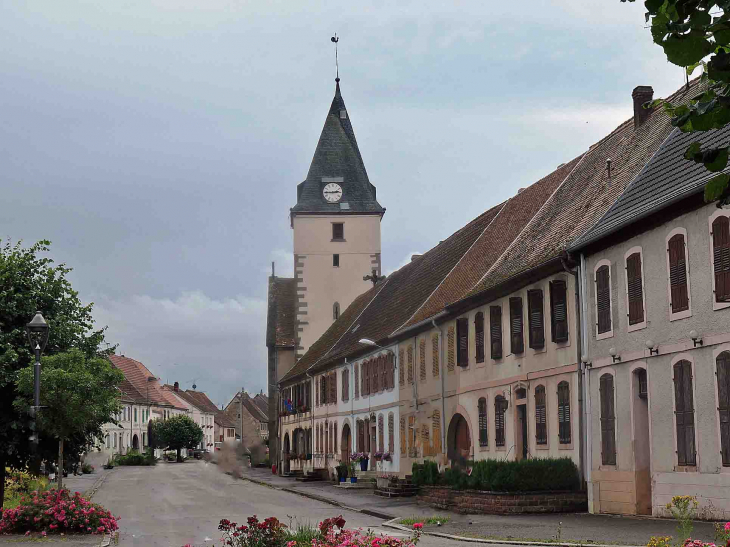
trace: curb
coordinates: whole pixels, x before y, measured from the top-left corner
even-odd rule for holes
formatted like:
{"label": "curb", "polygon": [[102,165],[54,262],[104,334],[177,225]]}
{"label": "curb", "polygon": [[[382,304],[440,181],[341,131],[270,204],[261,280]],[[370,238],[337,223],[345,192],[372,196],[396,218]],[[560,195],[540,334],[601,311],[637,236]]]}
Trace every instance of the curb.
{"label": "curb", "polygon": [[105,482],[106,478],[111,474],[113,470],[108,470],[108,472],[103,474],[97,479],[88,491],[84,492],[84,496],[90,501],[104,482]]}
{"label": "curb", "polygon": [[[592,543],[554,542],[525,541],[505,539],[492,539],[470,538],[451,534],[423,531],[423,535],[474,543],[529,546],[542,547],[620,547],[615,545]],[[393,528],[402,531],[412,533],[412,529],[397,523],[400,517],[389,520],[383,523],[382,526]],[[619,546],[622,547],[643,547],[641,546]]]}
{"label": "curb", "polygon": [[243,479],[262,486],[264,486],[288,493],[297,495],[324,503],[343,509],[356,512],[377,518],[396,520],[398,520],[391,515],[367,509],[360,509],[348,506],[327,497],[300,491],[285,487],[281,487],[256,479],[245,476],[241,478]]}

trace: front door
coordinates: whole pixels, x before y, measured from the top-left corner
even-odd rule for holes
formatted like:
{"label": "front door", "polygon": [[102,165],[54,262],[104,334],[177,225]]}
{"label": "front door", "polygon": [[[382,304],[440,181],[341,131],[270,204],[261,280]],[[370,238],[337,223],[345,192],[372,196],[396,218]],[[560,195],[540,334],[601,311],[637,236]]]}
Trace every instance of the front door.
{"label": "front door", "polygon": [[343,427],[342,433],[341,446],[341,462],[348,464],[350,460],[351,442],[351,435],[350,428],[349,424],[345,423]]}
{"label": "front door", "polygon": [[645,369],[641,368],[634,371],[632,381],[632,396],[633,428],[633,442],[635,466],[636,514],[652,515],[652,495],[650,465],[648,396],[647,381],[647,374]]}
{"label": "front door", "polygon": [[528,456],[528,434],[527,411],[527,405],[517,405],[517,429],[519,436],[519,446],[516,447],[516,459],[526,459]]}

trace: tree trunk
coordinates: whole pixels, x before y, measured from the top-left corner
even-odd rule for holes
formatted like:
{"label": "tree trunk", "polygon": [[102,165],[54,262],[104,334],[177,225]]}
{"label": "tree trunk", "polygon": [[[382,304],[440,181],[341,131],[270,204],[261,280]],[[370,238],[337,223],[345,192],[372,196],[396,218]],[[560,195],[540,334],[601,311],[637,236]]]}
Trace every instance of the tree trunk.
{"label": "tree trunk", "polygon": [[63,453],[64,441],[61,437],[59,440],[59,448],[57,476],[57,485],[59,492],[62,488],[63,480],[63,473],[64,465],[63,460],[64,462]]}
{"label": "tree trunk", "polygon": [[181,449],[179,448],[176,449],[177,457],[177,461],[179,464],[182,460],[181,455]]}
{"label": "tree trunk", "polygon": [[5,486],[5,459],[0,457],[0,509],[2,509],[3,505]]}

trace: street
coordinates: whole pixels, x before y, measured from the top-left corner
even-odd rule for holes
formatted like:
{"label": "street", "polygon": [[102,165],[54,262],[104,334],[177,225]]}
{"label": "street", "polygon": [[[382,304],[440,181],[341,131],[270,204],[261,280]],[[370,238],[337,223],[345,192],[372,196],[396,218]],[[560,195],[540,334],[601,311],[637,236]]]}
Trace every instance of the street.
{"label": "street", "polygon": [[[330,505],[264,486],[233,478],[220,472],[217,466],[198,461],[181,464],[159,464],[154,467],[117,467],[109,475],[93,499],[120,517],[120,545],[124,547],[181,547],[189,543],[196,546],[219,545],[218,523],[223,517],[243,524],[249,515],[256,515],[261,519],[274,515],[287,525],[308,524],[315,525],[324,518],[343,514],[348,528],[355,527],[369,528],[380,534],[399,535],[397,531],[381,527],[383,520],[353,511],[345,511]],[[424,537],[421,546],[460,545],[464,543],[447,541],[438,538]]]}

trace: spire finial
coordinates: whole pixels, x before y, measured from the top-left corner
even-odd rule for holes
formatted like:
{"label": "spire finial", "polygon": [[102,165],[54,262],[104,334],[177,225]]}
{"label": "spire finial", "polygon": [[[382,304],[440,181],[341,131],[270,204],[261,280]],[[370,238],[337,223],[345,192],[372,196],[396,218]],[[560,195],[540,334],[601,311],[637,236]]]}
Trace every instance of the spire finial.
{"label": "spire finial", "polygon": [[338,57],[338,47],[339,37],[338,39],[336,32],[332,38],[331,36],[331,42],[335,43],[336,63],[336,81],[338,84],[340,80],[339,78]]}

